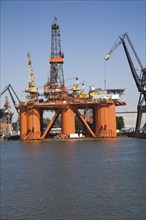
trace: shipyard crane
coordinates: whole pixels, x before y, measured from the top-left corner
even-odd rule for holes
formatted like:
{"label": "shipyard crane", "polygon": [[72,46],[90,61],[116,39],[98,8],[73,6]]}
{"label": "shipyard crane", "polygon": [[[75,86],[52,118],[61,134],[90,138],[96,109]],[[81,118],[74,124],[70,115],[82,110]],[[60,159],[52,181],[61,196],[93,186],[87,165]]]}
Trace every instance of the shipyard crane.
{"label": "shipyard crane", "polygon": [[[119,36],[119,39],[117,43],[115,43],[111,49],[105,57],[104,59],[107,61],[110,57],[110,56],[121,44],[123,45],[130,68],[135,82],[138,90],[140,94],[140,95],[137,107],[137,118],[136,123],[135,132],[140,132],[142,116],[143,113],[146,113],[146,68],[144,67],[143,66],[139,58],[131,41],[127,33],[125,33],[121,36]],[[133,52],[140,67],[141,70],[140,77],[137,73],[132,60],[126,44],[126,39],[129,44]]]}
{"label": "shipyard crane", "polygon": [[9,102],[8,97],[6,95],[4,106],[6,109],[10,109],[11,107],[10,103]]}
{"label": "shipyard crane", "polygon": [[[12,84],[8,84],[3,90],[0,95],[0,97],[7,91],[8,91],[12,100],[14,106],[18,114],[18,112],[19,107],[18,106],[20,102],[21,102],[16,93],[11,85]],[[15,95],[15,97],[17,100],[16,102],[13,96],[13,95]]]}
{"label": "shipyard crane", "polygon": [[[14,106],[18,114],[17,124],[17,128],[16,131],[18,134],[19,130],[19,124],[20,118],[19,105],[21,102],[16,93],[11,85],[12,84],[8,84],[3,90],[0,95],[0,97],[7,91],[8,91],[11,98]],[[5,102],[4,106],[7,110],[8,109],[8,114],[7,117],[8,115],[11,119],[12,113],[9,113],[10,111],[9,112],[10,105],[8,99],[8,98],[7,96]],[[9,126],[8,124],[8,128],[9,130]],[[13,97],[14,95],[15,97],[15,98]],[[17,101],[14,100],[16,99]]]}

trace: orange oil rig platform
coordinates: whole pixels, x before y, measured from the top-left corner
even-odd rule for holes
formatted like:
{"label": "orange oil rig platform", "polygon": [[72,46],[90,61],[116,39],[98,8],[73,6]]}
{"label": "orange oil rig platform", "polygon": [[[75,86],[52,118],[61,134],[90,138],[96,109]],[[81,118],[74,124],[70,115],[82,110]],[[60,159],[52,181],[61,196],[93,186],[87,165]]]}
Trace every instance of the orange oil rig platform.
{"label": "orange oil rig platform", "polygon": [[[124,90],[105,90],[90,88],[89,94],[85,93],[84,88],[79,88],[78,77],[76,77],[75,83],[70,92],[65,85],[63,70],[64,54],[61,49],[60,40],[60,31],[58,23],[55,17],[51,27],[52,34],[51,45],[51,58],[49,59],[50,67],[50,74],[49,78],[47,82],[44,86],[44,99],[39,99],[39,92],[35,85],[34,80],[34,76],[30,54],[27,55],[28,59],[28,69],[29,77],[28,88],[25,89],[25,92],[28,93],[27,100],[26,102],[20,102],[19,106],[20,120],[20,140],[42,140],[46,138],[58,117],[61,116],[61,137],[68,137],[72,134],[76,134],[75,121],[75,114],[77,116],[84,126],[87,132],[86,136],[89,136],[94,138],[101,137],[116,137],[116,118],[115,107],[127,104],[119,98]],[[44,131],[43,124],[43,114],[45,110],[53,112],[54,110],[54,115],[50,122]],[[92,110],[93,118],[92,128],[85,118],[82,112],[89,109]],[[84,86],[84,83],[81,85]]]}
{"label": "orange oil rig platform", "polygon": [[[103,101],[83,100],[85,101],[79,100],[74,100],[70,101],[60,101],[43,103],[35,102],[27,102],[21,103],[19,107],[20,111],[20,136],[21,140],[32,140],[45,139],[59,115],[61,115],[61,132],[64,137],[68,136],[76,133],[75,128],[75,114],[77,115],[90,135],[90,136],[94,138],[99,137],[116,137],[116,117],[115,108],[116,106],[125,105],[125,102],[121,101]],[[54,110],[55,114],[45,130],[43,131],[42,123],[43,119],[43,110]],[[92,129],[86,121],[81,112],[82,109],[93,109],[93,122],[94,128]]]}

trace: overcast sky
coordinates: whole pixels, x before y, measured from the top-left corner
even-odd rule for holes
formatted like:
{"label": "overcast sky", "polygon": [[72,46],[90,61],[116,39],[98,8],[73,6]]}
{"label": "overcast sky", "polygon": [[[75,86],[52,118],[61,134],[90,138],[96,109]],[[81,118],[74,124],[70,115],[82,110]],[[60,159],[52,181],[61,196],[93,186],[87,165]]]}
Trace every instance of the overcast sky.
{"label": "overcast sky", "polygon": [[[1,91],[6,85],[11,84],[21,100],[25,100],[25,95],[24,90],[28,84],[27,53],[30,52],[32,61],[33,68],[35,75],[35,82],[36,86],[41,88],[46,82],[49,74],[49,63],[51,44],[51,24],[55,15],[60,26],[61,38],[61,46],[65,56],[64,69],[64,73],[65,79],[78,76],[81,84],[85,79],[85,89],[89,92],[89,86],[93,86],[97,88],[104,88],[104,81],[106,78],[106,88],[118,89],[122,88],[126,89],[122,99],[126,100],[127,106],[117,108],[117,111],[127,111],[136,110],[139,94],[137,89],[128,64],[122,44],[113,53],[109,61],[105,64],[104,57],[111,48],[119,36],[127,32],[143,65],[146,66],[146,1],[142,0],[118,1],[58,1],[5,1],[1,1]],[[140,73],[140,67],[130,51],[137,72]],[[74,80],[66,82],[68,86],[73,85]],[[3,101],[0,106],[3,107]]]}

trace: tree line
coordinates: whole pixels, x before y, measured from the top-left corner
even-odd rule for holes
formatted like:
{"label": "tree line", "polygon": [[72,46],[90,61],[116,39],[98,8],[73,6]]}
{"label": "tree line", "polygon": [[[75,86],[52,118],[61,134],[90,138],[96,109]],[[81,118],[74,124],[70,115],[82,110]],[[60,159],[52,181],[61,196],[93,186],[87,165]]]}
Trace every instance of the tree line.
{"label": "tree line", "polygon": [[[116,116],[116,128],[120,130],[125,127],[124,120],[125,119],[121,116]],[[82,130],[82,131],[84,130],[84,126],[77,116],[75,116],[75,124],[76,130]],[[54,122],[53,128],[57,128],[61,127],[61,117],[58,117],[58,118],[55,123]],[[43,127],[47,127],[47,126],[50,122],[51,120],[48,118],[43,118]]]}

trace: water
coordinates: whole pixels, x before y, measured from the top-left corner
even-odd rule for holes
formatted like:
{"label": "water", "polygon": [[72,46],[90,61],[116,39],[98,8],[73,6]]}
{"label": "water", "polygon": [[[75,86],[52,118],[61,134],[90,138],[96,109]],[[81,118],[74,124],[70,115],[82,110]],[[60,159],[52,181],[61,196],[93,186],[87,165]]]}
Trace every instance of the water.
{"label": "water", "polygon": [[146,219],[146,166],[146,140],[133,138],[119,138],[117,139],[106,139],[89,141],[45,142],[21,142],[17,141],[1,142],[1,208],[1,219],[4,220],[142,220]]}

